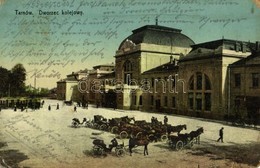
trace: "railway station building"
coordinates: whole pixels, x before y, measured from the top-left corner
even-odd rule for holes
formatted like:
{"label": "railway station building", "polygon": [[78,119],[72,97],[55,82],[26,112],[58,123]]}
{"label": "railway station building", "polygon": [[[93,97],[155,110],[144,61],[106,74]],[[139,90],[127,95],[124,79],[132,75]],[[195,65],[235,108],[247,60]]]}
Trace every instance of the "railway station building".
{"label": "railway station building", "polygon": [[[238,64],[237,62],[247,59],[252,52],[257,50],[257,44],[249,42],[227,39],[221,39],[198,44],[195,44],[191,38],[181,33],[181,30],[157,25],[148,25],[132,31],[132,34],[124,39],[119,46],[115,56],[115,79],[122,82],[121,85],[116,85],[120,91],[116,93],[116,100],[117,108],[124,109],[180,114],[190,116],[217,119],[222,119],[235,113],[233,109],[235,100],[233,94],[234,89],[231,89],[235,80],[232,79],[231,67]],[[258,98],[246,97],[249,99],[259,102]],[[254,76],[254,80],[258,80],[257,69]],[[259,111],[258,105],[252,111]],[[260,95],[259,89],[253,93]]]}
{"label": "railway station building", "polygon": [[[90,103],[97,103],[101,106],[121,109],[174,114],[214,119],[237,118],[252,120],[260,117],[260,67],[259,42],[254,43],[229,39],[220,39],[197,44],[189,37],[182,33],[182,30],[158,25],[147,25],[134,30],[121,42],[115,54],[115,64],[107,65],[94,66],[92,71],[88,71],[86,77],[87,81],[97,80],[99,82],[88,84],[88,93],[79,95]],[[57,82],[59,91],[59,86],[64,85],[64,81]],[[60,97],[64,98],[65,93],[61,92]],[[69,83],[69,77],[66,83]]]}

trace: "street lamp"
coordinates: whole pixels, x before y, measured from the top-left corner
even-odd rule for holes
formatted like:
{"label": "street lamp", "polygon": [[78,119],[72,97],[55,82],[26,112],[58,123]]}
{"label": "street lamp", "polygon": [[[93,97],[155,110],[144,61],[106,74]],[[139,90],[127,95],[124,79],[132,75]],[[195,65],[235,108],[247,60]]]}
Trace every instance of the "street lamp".
{"label": "street lamp", "polygon": [[10,83],[9,83],[8,96],[9,98],[10,96]]}

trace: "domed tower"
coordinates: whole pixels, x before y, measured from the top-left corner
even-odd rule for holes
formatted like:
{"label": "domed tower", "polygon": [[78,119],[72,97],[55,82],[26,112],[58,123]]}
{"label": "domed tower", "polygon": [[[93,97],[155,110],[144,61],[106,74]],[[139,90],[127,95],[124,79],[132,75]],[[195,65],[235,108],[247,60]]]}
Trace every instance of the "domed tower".
{"label": "domed tower", "polygon": [[180,57],[188,54],[191,49],[190,46],[194,44],[193,40],[181,33],[180,29],[171,28],[157,25],[147,25],[134,30],[133,30],[131,35],[124,39],[119,46],[115,56],[116,60],[116,65],[115,72],[117,84],[121,84],[119,89],[118,87],[117,98],[117,107],[123,109],[130,109],[132,103],[136,104],[142,100],[136,98],[133,100],[131,93],[134,91],[139,93],[139,95],[143,94],[139,91],[141,82],[141,74],[144,72],[168,62],[172,59],[179,60]]}

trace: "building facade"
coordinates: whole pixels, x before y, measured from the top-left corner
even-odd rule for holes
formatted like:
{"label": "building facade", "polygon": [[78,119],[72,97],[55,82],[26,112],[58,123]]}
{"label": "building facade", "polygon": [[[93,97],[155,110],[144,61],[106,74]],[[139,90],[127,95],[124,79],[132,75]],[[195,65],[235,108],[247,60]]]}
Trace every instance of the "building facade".
{"label": "building facade", "polygon": [[147,85],[143,85],[143,92],[141,96],[142,96],[143,101],[141,105],[139,104],[135,104],[133,105],[141,106],[141,109],[145,111],[163,112],[170,113],[177,113],[178,108],[179,110],[178,103],[178,95],[179,91],[177,89],[178,84],[182,82],[179,78],[178,73],[179,66],[178,65],[178,61],[171,58],[170,57],[170,62],[167,63],[152,69],[143,73],[142,77]]}
{"label": "building facade", "polygon": [[143,103],[142,96],[142,87],[139,86],[144,82],[141,74],[147,71],[164,64],[169,62],[170,58],[178,60],[183,56],[189,53],[191,49],[190,45],[193,45],[194,43],[190,38],[185,35],[181,33],[181,30],[157,25],[147,25],[132,31],[132,35],[128,36],[125,40],[123,40],[118,49],[115,56],[116,65],[115,70],[115,74],[117,82],[117,91],[117,107],[124,109],[140,109]]}
{"label": "building facade", "polygon": [[244,121],[245,119],[249,123],[255,124],[259,124],[260,116],[260,60],[259,43],[257,43],[257,52],[255,52],[247,58],[241,60],[234,63],[229,66],[229,77],[231,82],[229,84],[228,112],[229,112],[231,117]]}
{"label": "building facade", "polygon": [[165,112],[191,116],[208,118],[223,119],[228,113],[228,104],[229,100],[228,93],[228,66],[235,62],[248,57],[251,53],[251,49],[255,44],[239,41],[222,39],[200,44],[191,45],[192,49],[188,55],[182,57],[178,60],[171,61],[163,65],[142,73],[142,77],[151,81],[151,89],[141,95],[143,100],[142,103],[145,111],[150,111]]}
{"label": "building facade", "polygon": [[178,94],[179,102],[179,113],[186,115],[200,117],[222,119],[228,112],[228,66],[233,63],[237,61],[245,58],[251,54],[251,48],[254,44],[246,42],[233,40],[222,39],[199,44],[193,45],[191,52],[187,56],[182,58],[179,62],[179,75],[184,82],[186,83],[184,89],[187,93]]}
{"label": "building facade", "polygon": [[[99,105],[101,105],[102,101],[101,100],[101,94],[103,91],[104,83],[102,83],[103,76],[109,77],[108,79],[112,78],[111,77],[106,75],[108,75],[113,74],[115,67],[115,65],[113,64],[103,64],[105,65],[100,65],[94,66],[92,70],[90,71],[89,72],[88,76],[84,81],[83,85],[86,85],[86,91],[81,92],[85,95],[87,102]],[[114,80],[114,75],[113,78]]]}
{"label": "building facade", "polygon": [[[226,39],[222,39],[196,44],[188,37],[180,32],[182,30],[156,25],[147,25],[134,30],[131,34],[121,42],[115,55],[115,64],[94,66],[84,79],[86,92],[80,95],[85,101],[106,107],[135,110],[177,114],[189,116],[217,119],[229,118],[233,116],[237,118],[252,120],[259,117],[260,101],[260,74],[259,43],[254,44],[249,42]],[[69,77],[64,85],[64,81],[57,82],[61,94],[57,96],[64,98],[65,93],[70,91],[66,88],[74,86],[75,82],[69,86]],[[65,99],[72,96],[71,92]]]}
{"label": "building facade", "polygon": [[78,81],[83,79],[87,77],[88,75],[88,71],[86,68],[85,70],[81,70],[77,72],[73,72],[66,77],[65,79],[61,79],[61,80],[57,82],[57,98],[58,100],[71,101],[79,101],[81,96],[81,94],[78,88]]}

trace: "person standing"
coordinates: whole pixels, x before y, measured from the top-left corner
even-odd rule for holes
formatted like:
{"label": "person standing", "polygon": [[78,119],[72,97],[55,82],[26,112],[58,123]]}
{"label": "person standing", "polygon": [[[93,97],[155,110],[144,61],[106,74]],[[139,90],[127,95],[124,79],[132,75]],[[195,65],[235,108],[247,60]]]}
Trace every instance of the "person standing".
{"label": "person standing", "polygon": [[44,99],[41,104],[41,106],[42,108],[45,102]]}
{"label": "person standing", "polygon": [[49,104],[48,109],[50,112],[51,110],[51,106]]}
{"label": "person standing", "polygon": [[57,110],[59,110],[59,103],[57,103],[56,111]]}
{"label": "person standing", "polygon": [[109,147],[110,152],[113,148],[118,146],[118,142],[117,142],[116,138],[113,138],[111,141],[111,145],[110,143]]}
{"label": "person standing", "polygon": [[224,130],[223,126],[219,131],[219,139],[217,141],[218,143],[221,139],[222,144],[223,142],[223,128]]}
{"label": "person standing", "polygon": [[74,106],[74,112],[77,112],[77,108],[78,107]]}
{"label": "person standing", "polygon": [[132,134],[129,139],[129,152],[131,157],[132,155],[133,151],[132,153],[132,147],[133,149],[135,145],[135,141]]}
{"label": "person standing", "polygon": [[168,121],[168,120],[167,116],[164,116],[164,125],[167,125]]}

